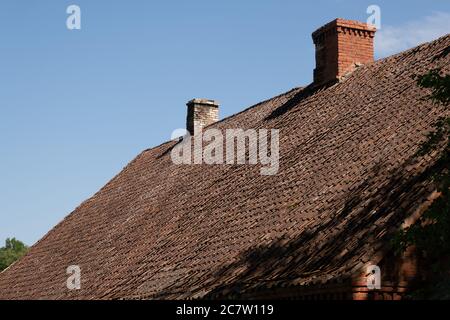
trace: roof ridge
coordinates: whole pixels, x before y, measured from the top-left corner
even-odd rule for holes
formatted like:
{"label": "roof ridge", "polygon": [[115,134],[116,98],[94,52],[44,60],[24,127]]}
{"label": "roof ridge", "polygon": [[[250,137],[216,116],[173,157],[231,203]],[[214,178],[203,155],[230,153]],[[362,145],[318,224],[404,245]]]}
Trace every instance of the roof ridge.
{"label": "roof ridge", "polygon": [[[264,100],[248,107],[238,112],[228,116],[224,118],[205,127],[206,128],[216,125],[232,118],[250,110],[259,106],[263,104],[284,96],[289,94],[295,91],[296,90],[301,90],[305,88],[306,87],[294,87],[294,88],[270,98]],[[163,142],[158,145],[143,150],[138,156],[143,153],[151,151],[157,148],[161,147],[166,144],[173,142],[173,140],[170,140]]]}

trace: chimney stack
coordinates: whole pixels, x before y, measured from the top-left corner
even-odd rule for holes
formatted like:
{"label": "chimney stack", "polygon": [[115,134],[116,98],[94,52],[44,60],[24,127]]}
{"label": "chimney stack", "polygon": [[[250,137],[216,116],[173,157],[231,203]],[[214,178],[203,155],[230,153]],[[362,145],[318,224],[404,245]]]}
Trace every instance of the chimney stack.
{"label": "chimney stack", "polygon": [[203,128],[218,121],[219,117],[219,105],[217,101],[205,99],[193,99],[187,103],[188,110],[187,115],[187,121],[186,128],[192,136],[201,131]]}
{"label": "chimney stack", "polygon": [[373,39],[376,31],[375,27],[362,22],[340,19],[336,19],[315,31],[312,36],[316,49],[315,53],[316,63],[316,67],[314,71],[314,85],[321,85],[338,80],[348,73],[353,71],[357,66],[374,61]]}

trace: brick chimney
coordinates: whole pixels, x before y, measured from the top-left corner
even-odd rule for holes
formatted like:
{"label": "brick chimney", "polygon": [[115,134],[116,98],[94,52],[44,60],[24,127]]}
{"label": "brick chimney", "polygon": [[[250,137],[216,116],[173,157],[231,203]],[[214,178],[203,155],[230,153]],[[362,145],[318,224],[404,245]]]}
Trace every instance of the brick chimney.
{"label": "brick chimney", "polygon": [[218,121],[219,117],[219,105],[217,101],[205,99],[193,99],[187,103],[188,110],[187,115],[187,120],[186,129],[193,135],[200,131],[205,127],[209,125]]}
{"label": "brick chimney", "polygon": [[376,31],[375,27],[362,22],[340,19],[336,19],[315,31],[312,36],[316,49],[315,53],[316,63],[316,67],[314,71],[314,85],[321,85],[341,79],[345,75],[353,71],[357,66],[374,61],[373,39]]}

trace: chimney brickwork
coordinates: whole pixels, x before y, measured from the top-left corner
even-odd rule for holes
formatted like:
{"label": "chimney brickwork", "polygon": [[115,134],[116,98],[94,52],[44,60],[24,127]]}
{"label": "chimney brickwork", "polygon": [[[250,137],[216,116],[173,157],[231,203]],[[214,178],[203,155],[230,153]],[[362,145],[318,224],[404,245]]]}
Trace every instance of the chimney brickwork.
{"label": "chimney brickwork", "polygon": [[314,71],[314,84],[320,85],[341,79],[344,76],[355,69],[359,65],[374,61],[374,54],[373,41],[376,30],[376,28],[368,24],[355,21],[340,19],[336,19],[315,31],[312,36],[316,49],[316,67]]}
{"label": "chimney brickwork", "polygon": [[205,127],[218,121],[219,119],[219,105],[217,101],[205,99],[193,99],[187,103],[188,110],[187,115],[187,119],[186,128],[192,136],[193,135],[201,131]]}

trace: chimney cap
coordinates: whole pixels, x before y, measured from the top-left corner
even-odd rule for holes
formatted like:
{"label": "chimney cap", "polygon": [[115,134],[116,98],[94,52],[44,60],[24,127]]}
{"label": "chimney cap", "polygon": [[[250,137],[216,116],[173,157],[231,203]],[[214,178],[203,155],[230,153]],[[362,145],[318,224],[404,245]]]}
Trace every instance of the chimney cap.
{"label": "chimney cap", "polygon": [[376,27],[373,25],[354,20],[350,20],[339,18],[336,19],[322,26],[312,33],[312,38],[314,39],[322,33],[331,29],[340,27],[345,28],[364,31],[368,32],[373,38],[375,31],[376,33]]}
{"label": "chimney cap", "polygon": [[197,105],[205,105],[215,107],[219,107],[219,102],[216,100],[207,99],[199,98],[195,98],[197,99],[193,99],[187,102],[188,107],[190,105],[196,104]]}

